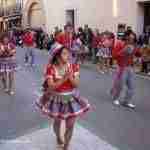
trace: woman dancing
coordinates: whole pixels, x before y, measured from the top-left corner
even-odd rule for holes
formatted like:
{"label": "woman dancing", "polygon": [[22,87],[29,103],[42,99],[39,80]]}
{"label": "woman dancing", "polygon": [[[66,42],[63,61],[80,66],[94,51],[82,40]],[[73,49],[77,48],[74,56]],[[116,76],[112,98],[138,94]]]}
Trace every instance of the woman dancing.
{"label": "woman dancing", "polygon": [[[72,136],[75,123],[77,116],[79,116],[84,113],[88,111],[90,107],[90,105],[86,99],[80,96],[79,92],[77,89],[79,85],[79,73],[80,75],[79,69],[79,65],[69,63],[69,50],[63,46],[59,44],[55,44],[56,47],[53,49],[53,53],[51,53],[51,56],[49,64],[47,66],[44,85],[43,84],[44,89],[44,93],[39,102],[36,102],[37,106],[41,109],[43,113],[50,117],[54,118],[54,132],[56,135],[57,142],[58,146],[62,148],[62,150],[68,150],[69,146]],[[62,120],[64,120],[66,125],[66,128],[64,136],[64,142],[62,139],[60,135],[61,131],[61,124]]]}

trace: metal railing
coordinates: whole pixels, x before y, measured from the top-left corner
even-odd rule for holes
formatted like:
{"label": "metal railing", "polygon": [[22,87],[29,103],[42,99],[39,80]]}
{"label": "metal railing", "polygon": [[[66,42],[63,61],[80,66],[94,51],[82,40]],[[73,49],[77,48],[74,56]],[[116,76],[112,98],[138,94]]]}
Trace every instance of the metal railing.
{"label": "metal railing", "polygon": [[12,6],[3,8],[1,6],[0,11],[0,17],[3,17],[12,15],[17,14],[21,14],[22,12],[22,4],[20,3],[18,4],[16,4]]}

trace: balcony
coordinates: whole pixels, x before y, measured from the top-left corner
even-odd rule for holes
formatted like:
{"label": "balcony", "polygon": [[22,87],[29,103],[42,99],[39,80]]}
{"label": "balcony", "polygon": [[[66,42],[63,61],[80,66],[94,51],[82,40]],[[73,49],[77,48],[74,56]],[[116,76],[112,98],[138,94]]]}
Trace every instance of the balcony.
{"label": "balcony", "polygon": [[0,7],[0,32],[4,31],[8,31],[10,29],[14,27],[21,27],[22,23],[22,10],[23,6],[22,8],[23,4],[22,6],[23,3],[18,3],[16,4],[7,6],[7,5]]}
{"label": "balcony", "polygon": [[14,15],[21,15],[22,13],[22,4],[16,4],[14,5],[9,7],[1,8],[0,9],[0,17],[8,17]]}

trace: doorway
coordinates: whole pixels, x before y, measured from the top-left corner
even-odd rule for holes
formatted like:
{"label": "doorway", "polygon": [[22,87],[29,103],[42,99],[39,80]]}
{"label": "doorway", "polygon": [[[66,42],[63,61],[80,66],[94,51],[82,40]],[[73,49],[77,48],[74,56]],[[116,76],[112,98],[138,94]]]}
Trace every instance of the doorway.
{"label": "doorway", "polygon": [[69,9],[71,10],[66,10],[66,24],[71,24],[74,28],[75,24],[75,10],[73,9]]}
{"label": "doorway", "polygon": [[28,15],[28,24],[32,27],[41,27],[44,23],[44,18],[43,20],[44,13],[43,15],[42,9],[39,3],[33,3],[30,7]]}
{"label": "doorway", "polygon": [[150,27],[150,3],[144,3],[144,28],[146,29]]}

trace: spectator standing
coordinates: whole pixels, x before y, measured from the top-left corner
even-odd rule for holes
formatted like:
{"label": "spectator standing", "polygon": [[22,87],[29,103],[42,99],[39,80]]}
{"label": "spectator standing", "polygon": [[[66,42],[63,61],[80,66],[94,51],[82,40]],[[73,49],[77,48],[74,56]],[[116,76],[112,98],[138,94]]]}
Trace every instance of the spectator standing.
{"label": "spectator standing", "polygon": [[93,35],[92,30],[87,26],[89,25],[85,25],[84,28],[84,43],[87,47],[89,50],[89,57],[93,56],[92,55],[92,45]]}
{"label": "spectator standing", "polygon": [[96,56],[96,55],[98,51],[98,47],[100,40],[100,34],[98,29],[94,29],[96,30],[93,32],[92,47],[92,60],[95,65],[97,63]]}
{"label": "spectator standing", "polygon": [[24,59],[25,65],[31,64],[29,65],[33,66],[35,65],[35,56],[33,48],[35,47],[34,34],[29,30],[27,30],[24,35],[23,38],[23,42],[26,48],[25,57]]}

